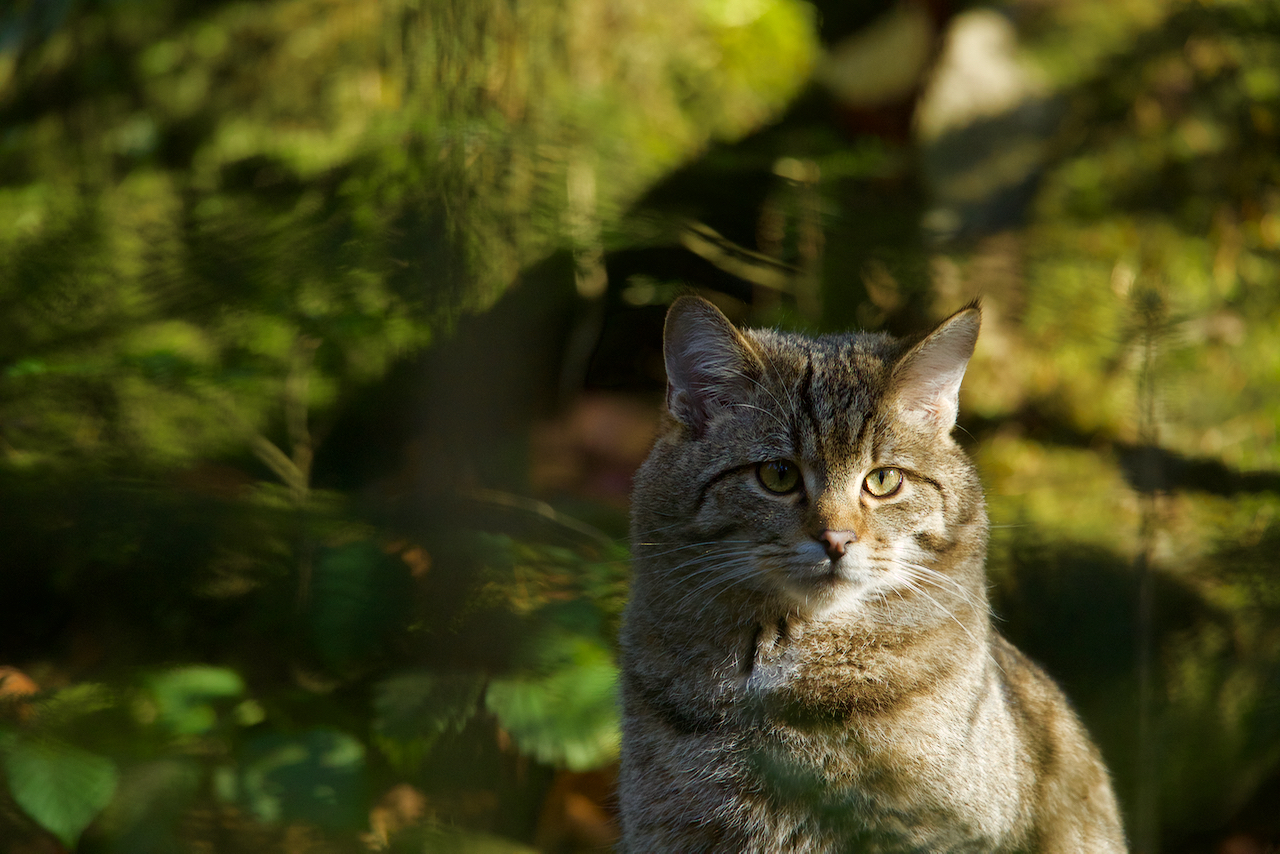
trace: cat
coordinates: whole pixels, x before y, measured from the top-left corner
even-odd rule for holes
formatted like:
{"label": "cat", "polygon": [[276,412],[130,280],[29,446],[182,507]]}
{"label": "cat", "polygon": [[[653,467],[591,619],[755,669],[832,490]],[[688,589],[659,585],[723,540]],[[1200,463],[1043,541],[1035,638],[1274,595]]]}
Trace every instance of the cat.
{"label": "cat", "polygon": [[1109,775],[1097,750],[1056,684],[992,627],[985,578],[987,523],[981,483],[968,458],[953,439],[960,383],[977,340],[981,309],[967,306],[915,343],[877,332],[809,337],[766,330],[738,330],[710,302],[686,295],[671,305],[663,337],[668,389],[660,436],[636,476],[632,509],[633,582],[621,632],[623,735],[619,792],[623,852],[789,852],[1020,852],[1110,854],[1127,848]]}

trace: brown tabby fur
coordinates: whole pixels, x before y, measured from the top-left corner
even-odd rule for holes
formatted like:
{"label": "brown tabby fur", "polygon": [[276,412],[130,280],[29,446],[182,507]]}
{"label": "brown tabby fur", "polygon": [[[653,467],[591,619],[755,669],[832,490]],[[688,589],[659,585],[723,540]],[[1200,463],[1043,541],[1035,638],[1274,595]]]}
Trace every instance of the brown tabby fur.
{"label": "brown tabby fur", "polygon": [[[761,330],[737,331],[710,302],[686,296],[668,314],[665,348],[670,388],[660,438],[637,476],[633,502],[634,581],[622,635],[624,732],[620,794],[625,852],[1073,852],[1104,854],[1126,850],[1115,798],[1098,752],[1055,684],[991,627],[984,570],[987,524],[980,481],[952,436],[959,384],[978,334],[978,308],[965,308],[917,343],[863,333],[812,338]],[[789,460],[803,475],[795,490],[782,495],[765,488],[760,463]],[[887,466],[904,473],[898,492],[878,498],[864,487],[868,473]]]}

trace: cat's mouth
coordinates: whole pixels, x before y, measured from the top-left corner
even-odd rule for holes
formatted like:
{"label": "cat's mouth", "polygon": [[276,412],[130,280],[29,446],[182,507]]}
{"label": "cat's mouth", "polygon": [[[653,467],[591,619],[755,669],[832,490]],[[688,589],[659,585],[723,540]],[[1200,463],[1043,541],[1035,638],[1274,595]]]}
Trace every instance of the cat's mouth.
{"label": "cat's mouth", "polygon": [[811,611],[815,609],[827,610],[833,606],[851,607],[870,597],[877,586],[877,579],[874,573],[860,562],[846,556],[834,561],[827,559],[815,562],[792,563],[781,572],[781,586],[791,600],[803,610]]}
{"label": "cat's mouth", "polygon": [[793,564],[784,568],[780,574],[783,586],[790,591],[805,597],[810,597],[833,591],[852,581],[846,568],[839,562],[825,560],[815,563]]}
{"label": "cat's mouth", "polygon": [[847,581],[851,580],[839,562],[828,560],[798,572],[793,571],[790,576],[799,583],[820,588],[835,586]]}

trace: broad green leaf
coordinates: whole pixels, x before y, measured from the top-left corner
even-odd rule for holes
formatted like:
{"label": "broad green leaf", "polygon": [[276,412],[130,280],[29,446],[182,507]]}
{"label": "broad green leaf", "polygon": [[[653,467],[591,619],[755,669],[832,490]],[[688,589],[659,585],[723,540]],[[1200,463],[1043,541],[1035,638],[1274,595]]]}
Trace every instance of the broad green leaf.
{"label": "broad green leaf", "polygon": [[584,637],[552,632],[541,639],[547,659],[556,663],[552,668],[539,674],[492,681],[486,695],[486,706],[494,714],[522,751],[532,754],[541,761],[575,770],[584,770],[601,766],[616,757],[620,741],[620,733],[616,694],[617,670],[609,652],[600,642]]}
{"label": "broad green leaf", "polygon": [[409,770],[417,766],[440,735],[450,731],[460,731],[476,712],[484,685],[484,675],[472,673],[434,673],[427,670],[399,674],[383,681],[377,686],[374,701],[374,738],[379,747],[398,768]]}
{"label": "broad green leaf", "polygon": [[7,741],[3,757],[4,769],[12,798],[30,817],[69,847],[73,847],[85,829],[110,802],[116,787],[118,775],[114,763],[108,758],[92,754],[62,742],[15,737]]}
{"label": "broad green leaf", "polygon": [[210,731],[216,723],[217,713],[210,701],[240,696],[244,691],[243,679],[234,671],[226,668],[198,665],[194,665],[169,670],[151,677],[149,683],[158,708],[158,719],[178,735],[195,735]]}

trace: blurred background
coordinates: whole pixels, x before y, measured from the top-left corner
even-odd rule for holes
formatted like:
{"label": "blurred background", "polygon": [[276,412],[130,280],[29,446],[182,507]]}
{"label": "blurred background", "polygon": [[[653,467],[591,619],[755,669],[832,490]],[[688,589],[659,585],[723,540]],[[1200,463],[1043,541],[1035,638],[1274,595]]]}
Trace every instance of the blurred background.
{"label": "blurred background", "polygon": [[912,333],[981,295],[985,326],[964,387],[960,435],[982,469],[993,522],[990,575],[1000,628],[1062,681],[1108,758],[1136,851],[1250,854],[1280,850],[1280,0],[811,0],[7,0],[0,18],[0,852],[579,852],[608,850],[616,835],[612,783],[619,745],[614,638],[626,594],[628,481],[650,443],[663,390],[660,335],[665,306],[680,292],[708,295],[738,322],[822,332],[856,327]]}

